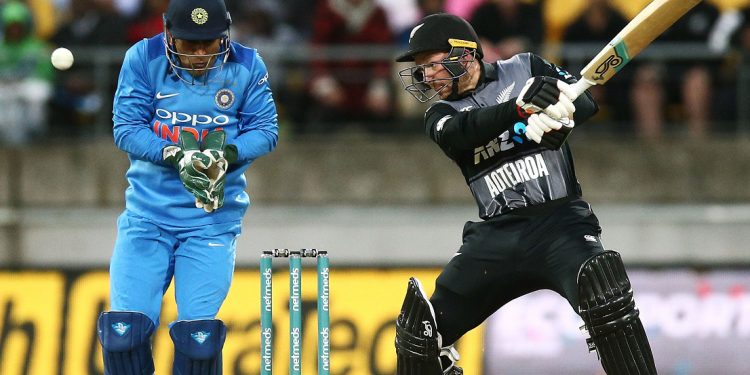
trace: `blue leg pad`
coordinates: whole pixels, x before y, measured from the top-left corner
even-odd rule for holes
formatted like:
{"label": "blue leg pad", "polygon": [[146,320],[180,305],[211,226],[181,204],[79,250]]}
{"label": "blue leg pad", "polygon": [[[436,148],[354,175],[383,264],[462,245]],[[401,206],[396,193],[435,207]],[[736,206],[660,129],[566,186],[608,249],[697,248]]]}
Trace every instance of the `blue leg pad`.
{"label": "blue leg pad", "polygon": [[154,368],[151,347],[150,338],[155,328],[153,321],[144,314],[136,312],[104,312],[98,318],[97,327],[98,335],[103,351],[105,375],[154,375]]}
{"label": "blue leg pad", "polygon": [[222,359],[221,354],[226,335],[226,328],[221,320],[195,320],[193,321],[178,321],[170,328],[170,335],[175,345],[175,354],[173,368],[173,375],[222,375]]}

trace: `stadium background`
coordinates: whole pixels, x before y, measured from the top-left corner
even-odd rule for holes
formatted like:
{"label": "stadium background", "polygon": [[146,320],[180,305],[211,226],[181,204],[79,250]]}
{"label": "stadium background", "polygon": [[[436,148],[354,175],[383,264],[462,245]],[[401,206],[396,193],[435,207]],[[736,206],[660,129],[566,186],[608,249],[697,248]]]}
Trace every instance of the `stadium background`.
{"label": "stadium background", "polygon": [[[261,249],[315,247],[331,252],[332,374],[392,374],[395,363],[392,352],[393,326],[407,277],[417,274],[430,290],[435,276],[460,244],[460,230],[465,220],[476,220],[476,210],[459,173],[419,131],[419,106],[412,105],[394,118],[390,131],[372,133],[355,128],[342,131],[300,134],[298,119],[282,116],[280,147],[247,171],[252,202],[238,247],[238,267],[230,295],[220,314],[230,329],[225,351],[225,374],[253,374],[258,372],[259,314],[257,263]],[[576,131],[571,141],[584,194],[601,218],[606,246],[621,252],[627,263],[661,374],[746,374],[747,366],[743,360],[750,347],[750,191],[746,177],[750,169],[750,119],[745,112],[748,73],[741,51],[730,49],[718,54],[698,51],[699,58],[711,63],[739,58],[729,76],[735,85],[736,115],[712,117],[712,132],[700,139],[686,137],[680,117],[676,116],[662,139],[644,141],[602,118]],[[122,208],[127,158],[114,147],[109,130],[111,83],[126,46],[72,48],[79,66],[92,68],[95,88],[104,102],[86,121],[67,127],[50,117],[48,130],[21,144],[0,143],[0,374],[102,374],[101,361],[94,332],[95,316],[107,306],[107,264],[115,238],[115,219]],[[466,374],[602,374],[594,354],[587,354],[579,321],[561,297],[540,291],[513,302],[459,343]],[[560,62],[567,48],[559,43],[566,26],[588,6],[586,0],[540,0],[547,29],[541,55]],[[286,372],[285,272],[280,264],[276,276],[276,372]],[[304,274],[303,289],[306,304],[304,348],[305,374],[314,372],[314,274]],[[50,39],[64,15],[55,15],[57,1],[29,0],[38,36]],[[311,58],[308,44],[268,47],[267,56],[303,69]],[[172,346],[163,325],[153,341],[158,373],[168,373]],[[683,59],[678,50],[650,48],[642,59],[666,64]],[[611,1],[626,18],[632,17],[647,1]],[[743,10],[749,5],[745,0],[710,1],[724,11]],[[364,59],[392,57],[396,47],[370,48]],[[176,314],[170,291],[165,300],[162,321],[171,321]],[[299,70],[288,70],[285,79],[297,79]],[[406,103],[396,89],[397,103]]]}

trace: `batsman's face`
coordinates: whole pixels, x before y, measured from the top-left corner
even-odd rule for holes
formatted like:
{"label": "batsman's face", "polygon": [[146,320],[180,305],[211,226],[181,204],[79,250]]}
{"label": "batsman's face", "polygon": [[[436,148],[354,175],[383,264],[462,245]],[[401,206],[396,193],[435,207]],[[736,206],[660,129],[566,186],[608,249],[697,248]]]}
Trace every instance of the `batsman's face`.
{"label": "batsman's face", "polygon": [[175,49],[178,54],[181,66],[185,68],[190,68],[189,73],[194,76],[198,76],[202,75],[213,65],[215,57],[219,52],[221,47],[221,40],[217,39],[205,41],[196,41],[179,39],[175,39],[174,42]]}
{"label": "batsman's face", "polygon": [[449,53],[445,52],[427,52],[415,55],[415,61],[416,65],[421,67],[421,72],[423,75],[423,82],[436,91],[441,99],[445,99],[451,94],[452,80],[452,76],[445,68],[443,61],[448,57]]}

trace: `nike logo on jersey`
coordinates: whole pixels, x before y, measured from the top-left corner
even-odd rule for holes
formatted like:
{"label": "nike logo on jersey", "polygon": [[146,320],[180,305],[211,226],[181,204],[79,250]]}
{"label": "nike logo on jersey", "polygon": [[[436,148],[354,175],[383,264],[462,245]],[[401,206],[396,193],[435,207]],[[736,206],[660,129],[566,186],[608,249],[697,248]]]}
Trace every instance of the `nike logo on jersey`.
{"label": "nike logo on jersey", "polygon": [[158,100],[173,97],[179,95],[179,93],[165,94],[160,93],[162,92],[157,92],[156,95],[156,99]]}

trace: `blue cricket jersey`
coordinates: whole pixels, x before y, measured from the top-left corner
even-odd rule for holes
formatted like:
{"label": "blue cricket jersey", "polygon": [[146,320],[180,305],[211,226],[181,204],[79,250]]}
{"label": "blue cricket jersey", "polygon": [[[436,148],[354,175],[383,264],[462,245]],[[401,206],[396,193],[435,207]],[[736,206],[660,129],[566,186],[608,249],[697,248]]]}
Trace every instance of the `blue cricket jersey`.
{"label": "blue cricket jersey", "polygon": [[[197,76],[194,86],[182,81],[172,71],[166,56],[162,33],[154,37],[138,42],[127,51],[121,70],[113,106],[114,139],[117,146],[128,154],[131,163],[126,175],[129,185],[126,191],[126,210],[159,223],[182,227],[188,227],[241,220],[250,203],[244,173],[253,160],[274,150],[278,136],[277,112],[268,81],[267,69],[256,50],[231,41],[229,57],[223,68],[208,71],[207,81]],[[224,206],[210,214],[195,206],[195,198],[181,183],[177,170],[162,161],[162,151],[165,146],[176,143],[181,130],[190,131],[201,140],[208,132],[221,128],[227,133],[227,143],[237,145],[239,159],[227,170]],[[190,77],[187,72],[180,72],[185,77]]]}

